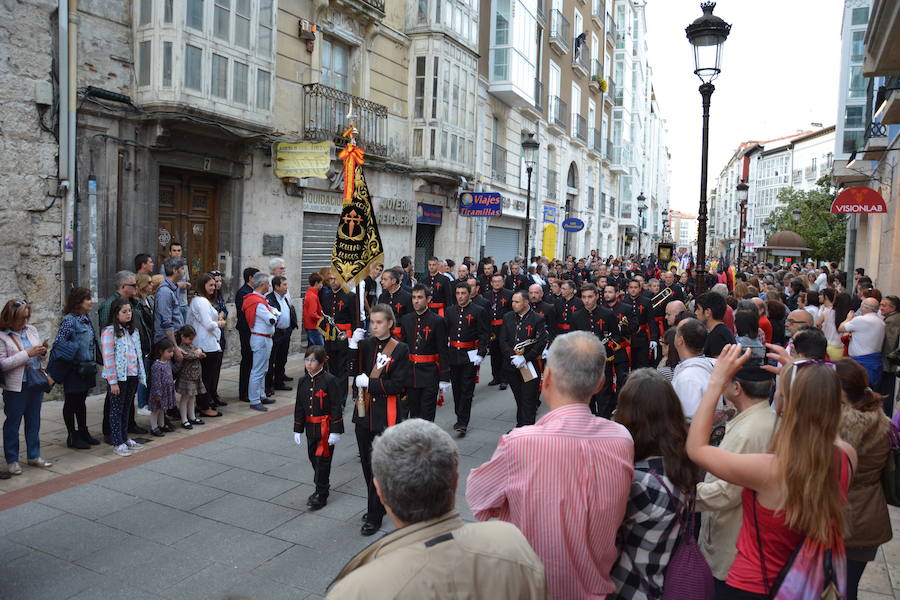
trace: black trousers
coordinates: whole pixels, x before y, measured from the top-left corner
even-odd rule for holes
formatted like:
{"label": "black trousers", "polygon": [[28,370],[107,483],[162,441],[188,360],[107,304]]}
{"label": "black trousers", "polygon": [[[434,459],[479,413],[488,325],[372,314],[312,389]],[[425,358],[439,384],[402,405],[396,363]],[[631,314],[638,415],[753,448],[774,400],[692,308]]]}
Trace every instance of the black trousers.
{"label": "black trousers", "polygon": [[649,340],[645,333],[641,332],[632,336],[631,341],[631,368],[634,369],[649,367],[651,366],[649,354]]}
{"label": "black trousers", "polygon": [[468,426],[470,418],[477,373],[477,367],[470,362],[459,365],[451,365],[450,372],[450,378],[454,401],[454,406],[458,424],[464,427]]}
{"label": "black trousers", "polygon": [[896,373],[883,371],[882,376],[876,388],[877,392],[885,396],[883,403],[884,412],[889,418],[893,418],[894,401],[894,397],[897,378]]}
{"label": "black trousers", "polygon": [[403,416],[403,421],[407,418],[419,418],[433,422],[436,416],[437,400],[439,386],[436,380],[433,385],[419,388],[407,388],[407,394],[408,398],[406,404],[408,411],[403,411],[408,413]]}
{"label": "black trousers", "polygon": [[330,488],[330,476],[334,446],[329,446],[329,456],[316,456],[316,451],[319,445],[320,438],[320,434],[316,426],[316,435],[309,435],[310,428],[307,427],[308,456],[314,472],[314,481],[316,492],[325,497],[328,496]]}
{"label": "black trousers", "polygon": [[362,467],[363,474],[366,481],[368,499],[367,506],[368,522],[375,523],[380,525],[386,512],[376,492],[373,482],[373,476],[371,463],[372,445],[375,438],[382,432],[378,431],[372,431],[364,426],[357,424],[355,430]]}
{"label": "black trousers", "polygon": [[340,380],[344,380],[348,377],[347,368],[347,363],[349,350],[346,343],[326,343],[327,361],[327,365],[328,371]]}
{"label": "black trousers", "polygon": [[286,374],[285,367],[289,351],[292,330],[289,329],[285,330],[276,330],[273,336],[273,346],[270,355],[268,370],[266,376],[266,388],[270,389],[276,384],[280,384],[284,382]]}
{"label": "black trousers", "polygon": [[197,409],[202,410],[206,410],[217,404],[219,399],[217,389],[222,362],[223,352],[219,351],[206,353],[206,357],[200,360],[201,368],[201,379],[206,392],[197,396],[196,403]]}
{"label": "black trousers", "polygon": [[[107,385],[107,388],[103,408],[102,431],[104,436],[110,436],[110,430],[109,419],[111,394]],[[135,420],[135,416],[134,397],[132,397],[131,404],[128,413],[127,429],[131,430],[137,427]]]}
{"label": "black trousers", "polygon": [[531,425],[535,423],[539,401],[540,377],[524,382],[521,375],[518,371],[506,371],[506,378],[513,393],[517,408],[516,417],[516,427]]}
{"label": "black trousers", "polygon": [[492,372],[492,379],[501,383],[506,383],[506,375],[504,372],[505,363],[509,360],[504,356],[497,341],[495,341],[490,343],[489,347],[490,353],[490,360]]}
{"label": "black trousers", "polygon": [[249,400],[249,380],[252,367],[253,357],[253,352],[250,343],[250,335],[249,331],[238,330],[240,342],[241,357],[239,371],[239,400]]}
{"label": "black trousers", "polygon": [[627,360],[621,360],[618,362],[607,362],[606,364],[604,385],[599,394],[595,395],[591,400],[591,411],[597,416],[609,419],[616,408],[618,391],[625,385],[629,371],[629,366]]}
{"label": "black trousers", "polygon": [[88,432],[86,421],[86,409],[85,402],[88,392],[85,391],[81,392],[65,392],[62,413],[68,433],[76,433],[76,420],[77,422],[77,431],[84,433]]}

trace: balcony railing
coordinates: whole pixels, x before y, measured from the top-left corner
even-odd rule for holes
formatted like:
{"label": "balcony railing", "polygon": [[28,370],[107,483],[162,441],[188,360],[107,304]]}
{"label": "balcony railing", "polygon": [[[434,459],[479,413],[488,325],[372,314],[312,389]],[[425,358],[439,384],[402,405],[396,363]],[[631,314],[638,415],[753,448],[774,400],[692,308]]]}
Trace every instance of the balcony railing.
{"label": "balcony railing", "polygon": [[491,176],[494,181],[504,183],[506,182],[507,160],[507,150],[498,144],[494,143],[492,146],[492,151],[491,168],[492,166]]}
{"label": "balcony railing", "polygon": [[604,156],[607,160],[611,160],[614,152],[614,145],[612,139],[608,139],[605,146],[605,151]]}
{"label": "balcony railing", "polygon": [[602,76],[603,72],[603,67],[601,62],[597,59],[592,59],[591,64],[590,75],[592,82],[596,81]]}
{"label": "balcony railing", "polygon": [[615,99],[616,87],[614,82],[611,78],[607,80],[607,90],[605,94],[605,100],[613,104]]}
{"label": "balcony railing", "polygon": [[585,118],[581,115],[574,115],[574,119],[572,135],[579,140],[583,142],[587,142],[587,123]]}
{"label": "balcony railing", "polygon": [[589,59],[590,53],[588,45],[586,43],[582,42],[578,48],[573,59],[573,66],[581,70],[584,75],[590,75],[589,64]]}
{"label": "balcony railing", "polygon": [[868,125],[866,129],[865,134],[866,139],[872,138],[885,137],[887,134],[887,128],[885,124],[876,122],[873,122]]}
{"label": "balcony railing", "polygon": [[568,119],[568,110],[567,103],[557,96],[549,96],[549,110],[548,119],[551,124],[560,128],[566,131]]}
{"label": "balcony railing", "polygon": [[356,116],[354,123],[359,133],[357,139],[359,146],[368,153],[383,156],[387,156],[387,107],[321,84],[304,84],[303,121],[306,125],[303,134],[304,139],[320,141],[331,140],[338,146],[344,146],[350,141],[342,135],[349,125],[347,117],[351,102]]}
{"label": "balcony railing", "polygon": [[550,35],[549,40],[551,44],[557,44],[561,51],[565,52],[569,50],[570,27],[570,23],[558,9],[554,9],[551,13],[551,18]]}
{"label": "balcony railing", "polygon": [[591,15],[596,18],[601,25],[605,16],[605,0],[592,0],[592,10]]}
{"label": "balcony railing", "polygon": [[598,153],[601,153],[603,149],[602,142],[601,130],[598,128],[592,128],[589,132],[589,148],[593,150]]}
{"label": "balcony railing", "polygon": [[544,85],[540,80],[536,78],[535,81],[534,105],[537,110],[542,112],[544,107]]}
{"label": "balcony railing", "polygon": [[556,199],[558,191],[557,189],[558,185],[557,180],[557,172],[553,170],[548,169],[547,173],[546,188],[546,194],[548,198],[552,199]]}

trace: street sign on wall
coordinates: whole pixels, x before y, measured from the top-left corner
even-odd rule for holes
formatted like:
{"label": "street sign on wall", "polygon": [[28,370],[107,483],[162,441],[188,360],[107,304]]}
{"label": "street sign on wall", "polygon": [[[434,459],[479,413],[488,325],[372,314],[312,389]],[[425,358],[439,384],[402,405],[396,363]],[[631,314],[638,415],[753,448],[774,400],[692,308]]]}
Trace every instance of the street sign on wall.
{"label": "street sign on wall", "polygon": [[863,186],[858,186],[846,189],[839,193],[833,202],[831,208],[831,213],[840,214],[854,214],[861,213],[865,214],[876,213],[887,213],[886,206],[883,198],[879,192],[873,189]]}
{"label": "street sign on wall", "polygon": [[556,224],[558,207],[548,206],[543,207],[543,223],[551,223]]}
{"label": "street sign on wall", "polygon": [[576,232],[580,231],[584,229],[585,225],[583,221],[577,218],[572,217],[565,219],[562,223],[562,227],[565,231],[572,232]]}

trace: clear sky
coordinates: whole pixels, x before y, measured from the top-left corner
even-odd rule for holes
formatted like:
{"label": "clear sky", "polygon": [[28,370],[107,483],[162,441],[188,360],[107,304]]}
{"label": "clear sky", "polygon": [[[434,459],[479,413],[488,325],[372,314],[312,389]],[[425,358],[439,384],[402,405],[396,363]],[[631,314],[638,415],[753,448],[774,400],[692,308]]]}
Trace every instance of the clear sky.
{"label": "clear sky", "polygon": [[[842,0],[721,0],[713,12],[733,26],[724,46],[720,77],[714,82],[716,90],[712,97],[710,114],[709,187],[713,188],[717,176],[741,141],[772,139],[810,128],[812,123],[835,124],[837,110]],[[699,0],[646,0],[647,40],[655,90],[661,113],[667,124],[667,144],[671,154],[670,171],[670,206],[676,210],[697,214],[699,198],[701,152],[701,98],[697,89],[701,81],[693,74],[693,53],[685,34],[685,27],[702,14]]]}

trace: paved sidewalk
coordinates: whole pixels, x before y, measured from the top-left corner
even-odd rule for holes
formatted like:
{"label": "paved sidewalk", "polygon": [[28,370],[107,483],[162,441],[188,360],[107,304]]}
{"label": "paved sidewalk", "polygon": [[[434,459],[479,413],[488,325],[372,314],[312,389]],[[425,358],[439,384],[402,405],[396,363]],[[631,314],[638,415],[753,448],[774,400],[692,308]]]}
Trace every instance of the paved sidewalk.
{"label": "paved sidewalk", "polygon": [[[163,438],[163,443],[126,459],[113,456],[106,445],[88,453],[98,463],[76,471],[80,453],[62,448],[56,458],[59,472],[17,492],[6,485],[21,482],[26,475],[0,482],[0,508],[14,499],[17,506],[0,511],[0,598],[20,600],[96,600],[225,599],[239,594],[259,600],[320,598],[334,576],[348,558],[378,537],[364,538],[359,534],[360,518],[365,509],[365,493],[352,426],[336,448],[328,507],[311,513],[304,504],[314,488],[305,449],[292,444],[292,392],[283,392],[273,412],[253,415],[242,403],[230,403],[226,410],[234,416],[212,420],[220,423]],[[461,474],[457,505],[464,518],[472,519],[464,499],[466,475],[491,455],[499,437],[513,425],[515,411],[511,393],[481,384],[477,388],[471,430],[459,441]],[[860,599],[900,599],[900,511],[891,509],[896,541],[887,544],[864,576]],[[236,387],[236,368],[223,370],[222,387],[229,401]],[[449,429],[453,422],[452,400],[438,410],[437,423]],[[296,377],[301,367],[298,357],[292,357],[288,371]],[[487,382],[490,368],[482,370],[482,382]],[[23,503],[25,493],[41,495]]]}

